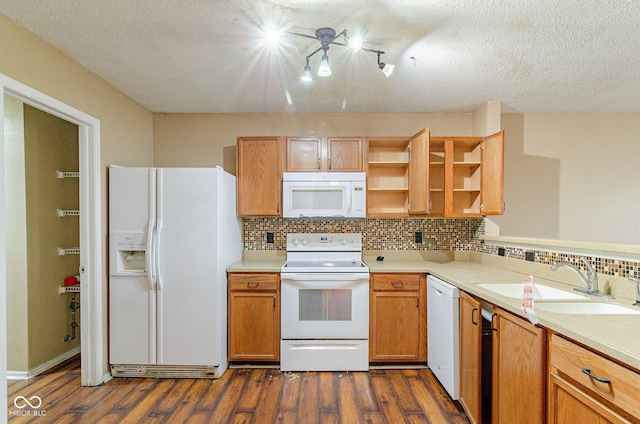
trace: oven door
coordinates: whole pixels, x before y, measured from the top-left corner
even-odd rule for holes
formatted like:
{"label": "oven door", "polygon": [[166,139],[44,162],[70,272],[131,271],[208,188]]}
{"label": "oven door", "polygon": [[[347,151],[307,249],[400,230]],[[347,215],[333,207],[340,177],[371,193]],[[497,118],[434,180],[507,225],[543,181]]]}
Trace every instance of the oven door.
{"label": "oven door", "polygon": [[281,334],[283,339],[368,339],[369,331],[369,273],[281,273]]}

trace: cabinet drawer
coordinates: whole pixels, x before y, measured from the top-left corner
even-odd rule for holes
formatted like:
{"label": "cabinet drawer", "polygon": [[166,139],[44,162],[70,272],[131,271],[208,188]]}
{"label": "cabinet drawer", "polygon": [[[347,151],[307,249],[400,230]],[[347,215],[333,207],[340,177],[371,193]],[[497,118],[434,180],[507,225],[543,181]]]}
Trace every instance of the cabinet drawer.
{"label": "cabinet drawer", "polygon": [[391,290],[414,291],[418,291],[420,283],[420,274],[372,274],[372,285],[374,291],[387,291]]}
{"label": "cabinet drawer", "polygon": [[247,274],[229,274],[228,281],[230,291],[242,290],[265,291],[278,291],[279,279],[277,274],[266,274],[251,273]]}
{"label": "cabinet drawer", "polygon": [[[638,387],[640,387],[640,374],[639,374],[593,352],[558,336],[553,334],[551,345],[551,366],[555,368],[561,373],[580,383],[582,386],[636,417],[640,417],[640,404],[638,400]],[[586,372],[608,381],[600,382],[586,374]]]}

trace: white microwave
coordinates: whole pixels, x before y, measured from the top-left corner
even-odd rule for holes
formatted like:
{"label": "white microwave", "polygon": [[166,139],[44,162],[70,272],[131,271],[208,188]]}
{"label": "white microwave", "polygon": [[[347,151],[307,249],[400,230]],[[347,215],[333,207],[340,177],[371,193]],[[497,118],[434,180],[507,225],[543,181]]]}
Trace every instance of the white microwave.
{"label": "white microwave", "polygon": [[285,172],[283,176],[283,218],[309,218],[324,217],[347,218],[364,218],[366,211],[366,174],[362,172]]}

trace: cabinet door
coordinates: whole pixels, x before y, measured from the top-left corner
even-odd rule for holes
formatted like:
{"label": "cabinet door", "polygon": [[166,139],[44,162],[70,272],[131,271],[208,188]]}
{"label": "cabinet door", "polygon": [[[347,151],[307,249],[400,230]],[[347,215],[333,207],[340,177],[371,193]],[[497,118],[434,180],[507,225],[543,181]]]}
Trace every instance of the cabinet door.
{"label": "cabinet door", "polygon": [[603,404],[599,402],[593,397],[587,394],[555,373],[551,373],[549,381],[549,424],[600,423],[598,424],[613,423],[621,423],[630,424],[631,422]]}
{"label": "cabinet door", "polygon": [[281,199],[283,164],[284,160],[283,153],[283,140],[279,137],[247,137],[237,139],[237,215],[242,216],[273,216],[281,215]]}
{"label": "cabinet door", "polygon": [[472,424],[482,422],[482,376],[481,372],[482,358],[482,325],[481,306],[479,302],[465,292],[460,292],[460,395],[459,400]]}
{"label": "cabinet door", "polygon": [[426,284],[424,275],[418,274],[381,274],[372,276],[372,284],[370,300],[370,362],[426,362]]}
{"label": "cabinet door", "polygon": [[546,362],[545,357],[546,339],[544,330],[531,324],[523,319],[513,315],[496,307],[494,311],[493,359],[492,398],[492,423],[497,424],[510,424],[514,423],[525,424],[541,424],[545,422],[546,400]]}
{"label": "cabinet door", "polygon": [[498,215],[503,213],[503,191],[504,169],[504,131],[500,132],[487,137],[483,140],[482,159],[481,193],[482,215]]}
{"label": "cabinet door", "polygon": [[410,152],[409,161],[409,215],[423,215],[429,213],[429,131],[428,127],[415,134],[410,140],[409,145]]}
{"label": "cabinet door", "polygon": [[229,274],[229,298],[228,307],[229,318],[228,322],[229,360],[277,362],[280,358],[280,328],[279,283],[277,274]]}
{"label": "cabinet door", "polygon": [[286,172],[308,172],[321,170],[322,152],[322,138],[318,137],[287,137],[286,143],[287,147]]}
{"label": "cabinet door", "polygon": [[327,140],[327,171],[334,172],[363,172],[363,140],[359,137],[329,137]]}

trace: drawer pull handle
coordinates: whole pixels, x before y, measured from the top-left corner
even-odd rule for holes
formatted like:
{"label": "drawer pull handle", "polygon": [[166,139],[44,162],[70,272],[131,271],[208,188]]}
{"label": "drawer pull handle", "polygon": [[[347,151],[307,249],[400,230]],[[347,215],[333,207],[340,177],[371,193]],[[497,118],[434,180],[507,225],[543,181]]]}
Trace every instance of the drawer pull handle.
{"label": "drawer pull handle", "polygon": [[395,287],[401,287],[403,286],[403,282],[401,281],[391,281],[391,284]]}
{"label": "drawer pull handle", "polygon": [[248,287],[255,288],[259,286],[260,284],[259,280],[258,282],[251,281],[247,283]]}
{"label": "drawer pull handle", "polygon": [[591,378],[601,383],[607,384],[611,384],[611,380],[610,379],[602,378],[598,377],[591,373],[590,369],[585,368],[581,370],[583,371],[582,372]]}

